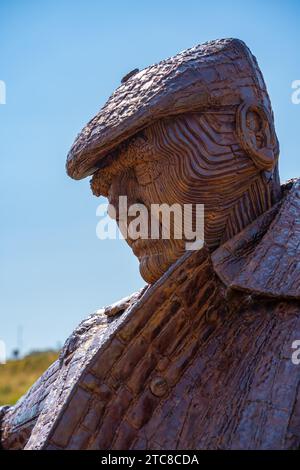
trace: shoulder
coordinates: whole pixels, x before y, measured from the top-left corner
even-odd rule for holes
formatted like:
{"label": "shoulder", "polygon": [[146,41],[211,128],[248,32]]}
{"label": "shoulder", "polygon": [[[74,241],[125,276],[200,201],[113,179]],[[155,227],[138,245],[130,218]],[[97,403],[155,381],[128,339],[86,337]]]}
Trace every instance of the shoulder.
{"label": "shoulder", "polygon": [[67,339],[60,353],[60,361],[64,361],[69,356],[73,354],[73,352],[94,336],[95,333],[102,329],[106,329],[117,318],[134,305],[136,301],[140,298],[147,288],[149,286],[146,286],[138,291],[110,305],[101,308],[84,319],[79,324]]}

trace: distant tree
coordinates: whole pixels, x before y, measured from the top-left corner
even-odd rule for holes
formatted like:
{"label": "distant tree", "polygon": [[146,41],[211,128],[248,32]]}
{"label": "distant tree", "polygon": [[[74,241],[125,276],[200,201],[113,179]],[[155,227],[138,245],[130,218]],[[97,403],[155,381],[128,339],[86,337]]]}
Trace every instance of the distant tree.
{"label": "distant tree", "polygon": [[12,355],[14,359],[18,359],[20,355],[20,353],[19,349],[15,349],[12,351]]}

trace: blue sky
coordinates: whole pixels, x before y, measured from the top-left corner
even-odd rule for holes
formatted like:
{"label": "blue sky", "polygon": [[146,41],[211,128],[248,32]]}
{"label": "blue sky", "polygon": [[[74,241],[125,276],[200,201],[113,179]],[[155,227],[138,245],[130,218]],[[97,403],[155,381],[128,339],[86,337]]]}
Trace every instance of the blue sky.
{"label": "blue sky", "polygon": [[89,313],[130,293],[144,285],[138,271],[138,263],[123,240],[100,241],[96,237],[96,207],[100,201],[91,195],[88,180],[74,181],[65,175],[65,157],[76,135],[87,121],[98,111],[126,73],[134,68],[142,68],[194,45],[214,38],[235,37],[243,39],[257,57],[265,77],[274,108],[277,133],[281,144],[281,180],[300,175],[300,163],[298,155],[300,106],[291,103],[291,83],[300,77],[299,49],[300,39],[299,25],[300,5],[299,1],[202,1],[152,0],[148,2],[126,1],[60,0],[0,0],[0,79],[5,81],[7,89],[7,104],[0,106],[0,210],[1,217],[0,280],[0,338],[6,342],[8,352],[17,345],[17,329],[23,327],[23,353],[31,349],[53,347],[61,344],[79,322]]}

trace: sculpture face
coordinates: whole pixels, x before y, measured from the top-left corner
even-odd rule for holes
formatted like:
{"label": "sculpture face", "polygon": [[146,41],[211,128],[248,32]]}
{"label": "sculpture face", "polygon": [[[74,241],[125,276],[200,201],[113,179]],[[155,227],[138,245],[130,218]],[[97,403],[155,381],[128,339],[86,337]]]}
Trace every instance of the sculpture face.
{"label": "sculpture face", "polygon": [[[236,110],[231,108],[183,115],[158,121],[133,138],[119,150],[118,156],[112,163],[95,174],[92,181],[93,194],[106,196],[117,211],[116,220],[120,225],[120,216],[118,206],[120,196],[127,196],[128,206],[141,203],[150,210],[151,204],[205,204],[205,242],[211,250],[244,228],[272,205],[276,178],[267,183],[263,174],[245,150],[237,135],[236,128],[237,123]],[[158,239],[134,240],[128,237],[127,241],[140,263],[140,271],[144,279],[150,283],[158,279],[185,251],[185,239],[175,239],[171,235],[171,239]],[[254,146],[262,147],[264,137],[261,132],[262,126],[258,116],[251,115],[246,122]],[[128,216],[128,224],[133,219]]]}
{"label": "sculpture face", "polygon": [[[119,196],[128,196],[128,204],[142,203],[149,209],[150,204],[167,205],[203,204],[205,213],[204,240],[209,249],[213,250],[240,231],[270,207],[281,196],[277,165],[279,149],[274,127],[272,108],[263,77],[255,58],[243,42],[236,39],[222,39],[202,44],[124,78],[120,87],[114,92],[100,111],[85,127],[77,137],[68,155],[67,162],[67,173],[77,180],[93,174],[92,187],[94,195],[106,195],[113,205],[117,207]],[[141,274],[150,284],[159,278],[174,261],[184,253],[186,244],[184,238],[172,236],[168,239],[137,241],[127,240],[140,261]],[[174,223],[174,230],[180,225]]]}

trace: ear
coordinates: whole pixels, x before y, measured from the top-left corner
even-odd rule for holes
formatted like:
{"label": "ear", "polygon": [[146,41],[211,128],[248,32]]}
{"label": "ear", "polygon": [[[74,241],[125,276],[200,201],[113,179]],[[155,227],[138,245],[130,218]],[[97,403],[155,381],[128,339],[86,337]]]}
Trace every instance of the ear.
{"label": "ear", "polygon": [[244,102],[239,107],[237,111],[236,122],[236,129],[238,138],[241,146],[253,161],[256,167],[267,172],[272,172],[278,159],[279,151],[279,146],[274,127],[272,116],[263,105],[255,103]]}

